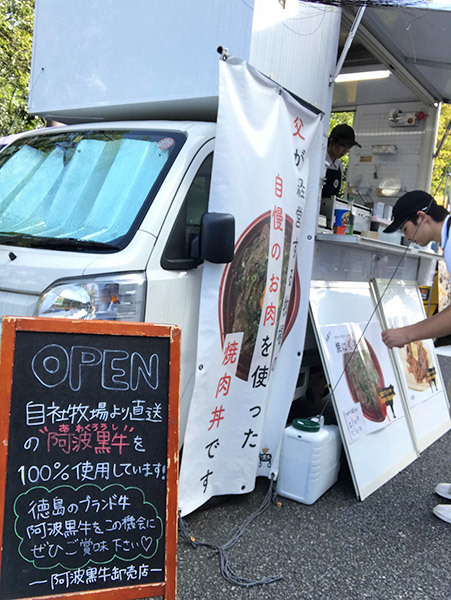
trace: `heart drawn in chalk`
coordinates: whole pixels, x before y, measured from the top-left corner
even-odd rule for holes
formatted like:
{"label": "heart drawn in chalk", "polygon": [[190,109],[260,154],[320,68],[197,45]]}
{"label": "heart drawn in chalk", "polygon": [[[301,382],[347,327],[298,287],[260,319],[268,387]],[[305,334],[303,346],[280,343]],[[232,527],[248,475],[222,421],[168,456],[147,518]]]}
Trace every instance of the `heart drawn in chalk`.
{"label": "heart drawn in chalk", "polygon": [[153,538],[149,536],[141,536],[141,544],[143,548],[146,552],[150,550],[151,547],[153,542]]}

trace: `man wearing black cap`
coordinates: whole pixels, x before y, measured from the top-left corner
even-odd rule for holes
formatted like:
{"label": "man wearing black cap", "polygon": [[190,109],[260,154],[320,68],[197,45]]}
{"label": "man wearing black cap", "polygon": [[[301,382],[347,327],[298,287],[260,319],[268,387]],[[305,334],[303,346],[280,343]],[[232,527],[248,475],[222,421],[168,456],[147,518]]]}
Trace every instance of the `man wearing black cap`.
{"label": "man wearing black cap", "polygon": [[[406,239],[422,246],[434,241],[440,244],[444,251],[444,257],[449,272],[451,272],[451,243],[447,245],[449,214],[444,207],[437,204],[431,195],[423,191],[417,190],[406,193],[400,197],[393,208],[393,222],[383,232],[390,233],[400,229]],[[401,347],[413,341],[440,337],[451,334],[451,307],[447,307],[444,311],[415,324],[395,329],[389,329],[382,332],[382,339],[389,348]]]}
{"label": "man wearing black cap", "polygon": [[353,146],[362,147],[355,139],[355,134],[353,128],[346,124],[341,124],[334,127],[329,134],[326,158],[326,180],[323,188],[322,197],[329,197],[333,195],[338,195],[341,188],[342,177],[343,173],[343,166],[340,160]]}
{"label": "man wearing black cap", "polygon": [[[437,204],[432,196],[425,192],[417,190],[409,192],[400,197],[393,209],[393,222],[383,231],[388,233],[401,230],[405,238],[422,246],[434,241],[440,244],[443,250],[448,272],[451,273],[451,245],[448,241],[450,229],[450,216],[444,207]],[[402,347],[414,341],[445,336],[451,334],[451,305],[442,311],[424,320],[409,326],[382,331],[382,339],[389,348]],[[432,509],[435,515],[445,521],[451,523],[451,505],[439,504]],[[451,483],[439,483],[435,489],[436,493],[451,501]]]}

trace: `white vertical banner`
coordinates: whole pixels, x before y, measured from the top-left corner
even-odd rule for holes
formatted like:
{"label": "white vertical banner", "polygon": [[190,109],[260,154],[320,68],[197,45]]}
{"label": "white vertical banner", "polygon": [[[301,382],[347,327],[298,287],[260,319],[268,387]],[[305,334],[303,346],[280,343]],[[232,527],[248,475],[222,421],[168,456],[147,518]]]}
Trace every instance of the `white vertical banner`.
{"label": "white vertical banner", "polygon": [[322,135],[320,115],[297,101],[287,92],[240,59],[230,57],[220,62],[219,107],[209,211],[233,213],[236,223],[235,258],[228,266],[205,263],[202,284],[196,381],[185,435],[179,486],[179,506],[182,515],[187,515],[215,495],[247,493],[254,490],[256,475],[270,475],[276,468],[275,460],[294,392],[301,362],[308,309],[308,301],[317,217],[322,153],[321,149]]}

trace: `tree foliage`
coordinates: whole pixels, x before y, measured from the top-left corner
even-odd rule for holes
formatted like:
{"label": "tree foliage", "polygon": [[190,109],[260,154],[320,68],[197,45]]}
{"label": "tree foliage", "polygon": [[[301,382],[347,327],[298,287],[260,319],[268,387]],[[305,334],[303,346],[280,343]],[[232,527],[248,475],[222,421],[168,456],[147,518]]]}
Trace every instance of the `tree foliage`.
{"label": "tree foliage", "polygon": [[27,111],[28,93],[33,30],[34,0],[0,0],[0,134],[5,135],[36,127],[44,123],[40,118],[29,115]]}
{"label": "tree foliage", "polygon": [[[45,125],[45,121],[40,118],[27,113],[33,29],[34,7],[34,0],[0,0],[0,135],[5,135]],[[451,184],[451,124],[449,134],[445,139],[439,155],[434,162],[431,192],[439,201]],[[438,139],[439,143],[451,122],[451,105],[443,105],[441,112]],[[340,112],[331,114],[330,129],[339,124],[346,123],[352,126],[354,116],[354,112]],[[346,172],[348,156],[343,156],[342,161]],[[357,0],[346,0],[352,2]]]}
{"label": "tree foliage", "polygon": [[449,190],[451,177],[451,105],[443,104],[441,110],[437,142],[437,151],[441,147],[438,155],[434,161],[431,190],[431,192],[438,201],[443,201],[445,192]]}

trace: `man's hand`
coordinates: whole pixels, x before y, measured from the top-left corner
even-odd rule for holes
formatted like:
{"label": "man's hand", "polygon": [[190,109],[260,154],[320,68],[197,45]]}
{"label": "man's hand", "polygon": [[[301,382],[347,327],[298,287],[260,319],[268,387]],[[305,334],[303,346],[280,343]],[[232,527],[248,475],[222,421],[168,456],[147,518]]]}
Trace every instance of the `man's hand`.
{"label": "man's hand", "polygon": [[451,304],[443,310],[419,322],[399,328],[387,329],[382,332],[382,340],[389,348],[398,347],[402,347],[409,343],[419,340],[430,339],[451,335]]}
{"label": "man's hand", "polygon": [[394,347],[398,347],[400,348],[406,345],[410,341],[407,335],[406,328],[402,327],[404,328],[389,329],[382,331],[382,340],[390,349]]}

